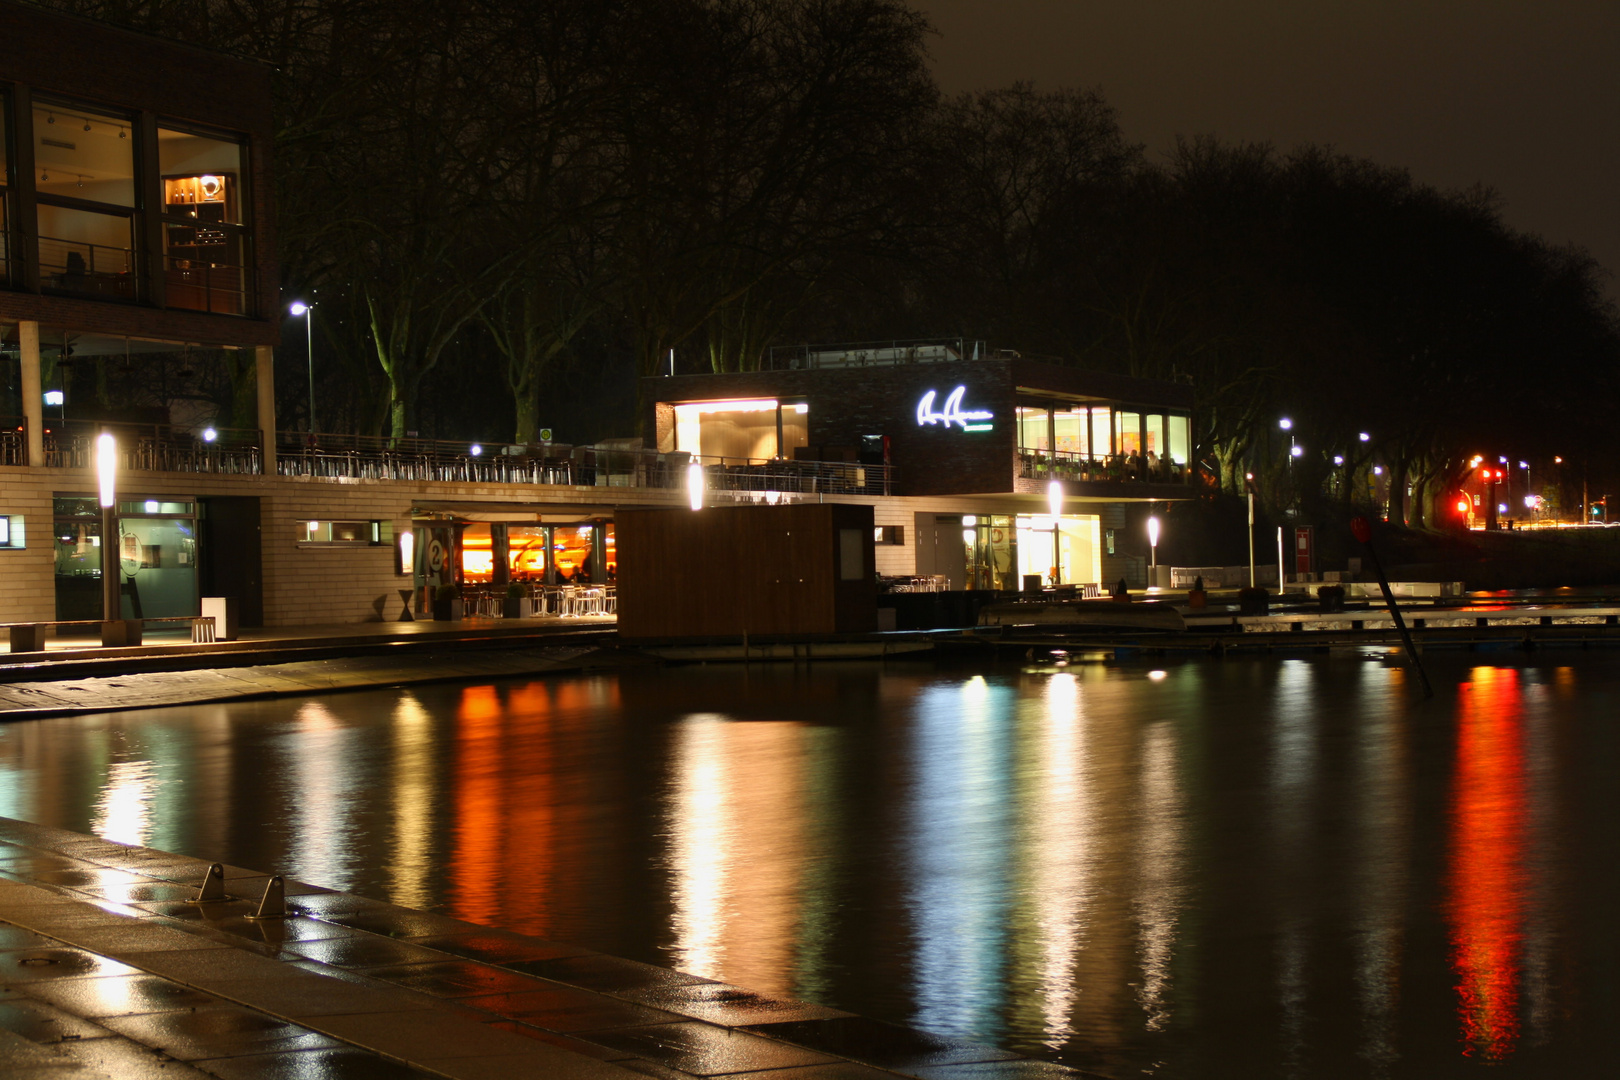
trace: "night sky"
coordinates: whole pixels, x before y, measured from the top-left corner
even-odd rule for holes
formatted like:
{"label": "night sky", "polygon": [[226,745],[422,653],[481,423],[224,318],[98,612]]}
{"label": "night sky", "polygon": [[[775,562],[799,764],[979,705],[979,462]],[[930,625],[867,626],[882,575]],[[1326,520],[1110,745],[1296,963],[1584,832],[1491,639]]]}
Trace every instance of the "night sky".
{"label": "night sky", "polygon": [[[1449,189],[1483,183],[1500,194],[1509,226],[1587,247],[1612,274],[1620,273],[1620,6],[1616,0],[1293,0],[913,0],[940,32],[931,45],[938,81],[948,93],[991,88],[1025,78],[1041,88],[1098,86],[1118,111],[1125,134],[1157,159],[1181,135],[1210,134],[1227,141],[1266,141],[1285,149],[1302,142],[1326,143],[1346,153],[1409,168],[1418,181]],[[1610,278],[1609,294],[1620,297],[1620,283]]]}

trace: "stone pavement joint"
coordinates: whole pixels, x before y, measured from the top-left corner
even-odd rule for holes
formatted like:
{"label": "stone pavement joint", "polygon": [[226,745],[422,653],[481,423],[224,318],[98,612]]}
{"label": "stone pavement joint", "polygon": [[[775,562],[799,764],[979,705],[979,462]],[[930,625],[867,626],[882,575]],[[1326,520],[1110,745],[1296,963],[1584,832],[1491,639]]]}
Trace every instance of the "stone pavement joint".
{"label": "stone pavement joint", "polygon": [[135,1080],[212,1077],[222,1080],[402,1080],[437,1076],[457,1080],[613,1080],[727,1077],[736,1080],[1064,1080],[1085,1075],[1062,1066],[872,1021],[814,1003],[779,1000],[691,975],[287,880],[287,919],[249,920],[269,875],[245,868],[225,866],[225,902],[189,904],[210,863],[0,817],[0,1073],[23,1080]]}

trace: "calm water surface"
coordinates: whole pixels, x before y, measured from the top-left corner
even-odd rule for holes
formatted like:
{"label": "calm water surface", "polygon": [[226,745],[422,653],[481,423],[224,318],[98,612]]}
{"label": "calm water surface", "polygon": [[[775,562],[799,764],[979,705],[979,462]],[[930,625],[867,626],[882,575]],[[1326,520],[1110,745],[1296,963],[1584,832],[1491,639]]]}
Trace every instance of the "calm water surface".
{"label": "calm water surface", "polygon": [[247,866],[593,947],[1127,1077],[1609,1076],[1609,1032],[1619,1012],[1620,655],[1573,653],[1491,663],[1430,655],[1436,700],[1418,703],[1401,669],[1347,657],[959,672],[915,667],[723,667],[390,691],[26,722],[0,727],[0,814]]}

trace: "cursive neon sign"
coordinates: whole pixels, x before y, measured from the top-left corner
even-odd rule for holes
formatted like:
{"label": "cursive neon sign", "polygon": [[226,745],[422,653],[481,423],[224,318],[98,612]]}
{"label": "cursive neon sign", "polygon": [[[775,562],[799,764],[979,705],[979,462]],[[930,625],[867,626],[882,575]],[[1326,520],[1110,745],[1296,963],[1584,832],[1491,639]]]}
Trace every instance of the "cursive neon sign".
{"label": "cursive neon sign", "polygon": [[923,426],[942,424],[947,428],[954,424],[964,431],[986,431],[992,429],[993,412],[985,410],[964,410],[961,403],[965,394],[965,386],[958,386],[946,397],[942,409],[936,411],[935,406],[937,392],[931,389],[922,396],[917,407],[917,423]]}

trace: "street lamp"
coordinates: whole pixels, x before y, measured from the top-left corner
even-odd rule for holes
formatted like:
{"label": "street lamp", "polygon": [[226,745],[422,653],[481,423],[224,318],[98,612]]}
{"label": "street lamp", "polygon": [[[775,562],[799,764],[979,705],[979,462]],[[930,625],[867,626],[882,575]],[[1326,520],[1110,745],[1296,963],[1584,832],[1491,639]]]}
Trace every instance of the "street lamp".
{"label": "street lamp", "polygon": [[1053,522],[1053,554],[1052,577],[1054,586],[1061,583],[1060,520],[1063,503],[1064,493],[1061,481],[1053,479],[1048,486],[1048,503]]}
{"label": "street lamp", "polygon": [[103,431],[96,439],[96,465],[99,487],[99,505],[101,509],[101,567],[103,602],[103,644],[122,643],[109,641],[109,625],[120,619],[120,603],[116,495],[117,446],[115,437],[109,432]]}
{"label": "street lamp", "polygon": [[1156,515],[1150,515],[1147,521],[1147,531],[1150,544],[1150,579],[1152,586],[1156,589],[1158,585],[1156,550],[1160,534],[1160,523]]}
{"label": "street lamp", "polygon": [[312,436],[316,430],[315,409],[315,395],[313,373],[312,332],[311,318],[313,305],[298,299],[289,306],[289,313],[295,317],[303,317],[306,324],[306,356],[308,372],[309,398],[309,432]]}

